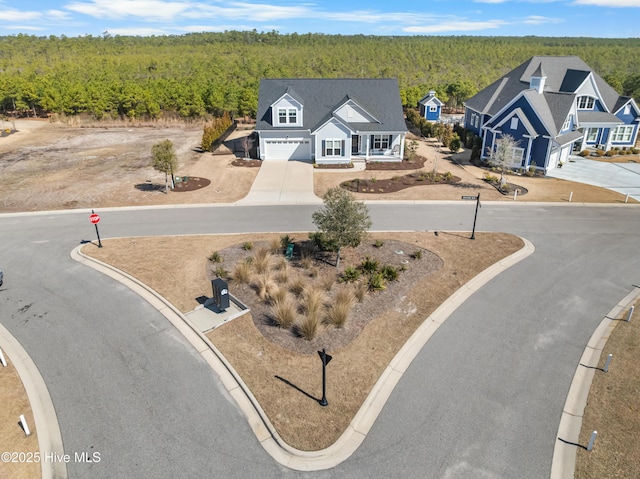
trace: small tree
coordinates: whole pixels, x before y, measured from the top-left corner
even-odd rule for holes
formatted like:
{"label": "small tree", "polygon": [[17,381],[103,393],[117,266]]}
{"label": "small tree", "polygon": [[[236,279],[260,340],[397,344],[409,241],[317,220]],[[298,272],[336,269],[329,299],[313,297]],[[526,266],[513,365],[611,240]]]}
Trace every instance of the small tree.
{"label": "small tree", "polygon": [[351,193],[339,187],[335,187],[328,190],[323,197],[324,204],[323,208],[313,213],[312,219],[318,230],[317,235],[327,250],[337,253],[336,267],[339,267],[341,247],[357,247],[363,240],[372,224],[367,207],[362,202],[356,201]]}
{"label": "small tree", "polygon": [[518,143],[511,135],[503,134],[500,138],[495,141],[495,150],[490,152],[491,159],[489,161],[499,167],[501,171],[500,184],[502,188],[506,183],[505,175],[507,170],[512,162],[514,157],[515,148],[517,147]]}
{"label": "small tree", "polygon": [[411,140],[407,146],[409,160],[413,162],[416,153],[419,146],[418,142],[414,139],[412,140]]}
{"label": "small tree", "polygon": [[171,176],[171,187],[174,188],[174,178],[173,174],[177,167],[177,157],[172,142],[168,139],[152,146],[152,165],[155,170],[165,173],[165,192],[168,193],[168,180],[170,174]]}

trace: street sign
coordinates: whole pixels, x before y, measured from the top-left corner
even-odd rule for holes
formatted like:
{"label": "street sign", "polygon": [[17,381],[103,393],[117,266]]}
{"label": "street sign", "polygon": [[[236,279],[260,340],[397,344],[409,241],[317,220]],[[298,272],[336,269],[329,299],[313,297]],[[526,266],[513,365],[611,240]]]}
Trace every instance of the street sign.
{"label": "street sign", "polygon": [[462,200],[477,200],[477,196],[461,196]]}
{"label": "street sign", "polygon": [[89,217],[89,219],[92,224],[96,224],[99,223],[100,219],[99,215],[94,213],[92,213]]}
{"label": "street sign", "polygon": [[318,351],[318,353],[322,361],[325,366],[331,361],[332,358],[333,357],[327,354],[326,353],[324,349],[322,351]]}

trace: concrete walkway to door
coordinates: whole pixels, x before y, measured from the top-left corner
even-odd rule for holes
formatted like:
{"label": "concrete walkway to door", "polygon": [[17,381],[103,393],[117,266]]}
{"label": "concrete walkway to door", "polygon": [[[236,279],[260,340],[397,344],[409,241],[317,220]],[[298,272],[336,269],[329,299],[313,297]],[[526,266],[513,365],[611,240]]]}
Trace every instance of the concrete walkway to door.
{"label": "concrete walkway to door", "polygon": [[241,205],[268,204],[319,204],[323,201],[314,194],[313,175],[313,163],[294,160],[268,160],[263,162],[248,195],[234,204]]}

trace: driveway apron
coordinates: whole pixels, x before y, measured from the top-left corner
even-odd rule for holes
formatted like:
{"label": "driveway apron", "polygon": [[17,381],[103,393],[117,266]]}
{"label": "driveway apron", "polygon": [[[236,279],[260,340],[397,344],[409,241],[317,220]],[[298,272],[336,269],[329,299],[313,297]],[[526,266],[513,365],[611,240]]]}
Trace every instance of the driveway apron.
{"label": "driveway apron", "polygon": [[591,160],[580,157],[571,157],[571,160],[564,165],[561,169],[553,169],[548,172],[546,176],[602,187],[625,195],[629,194],[630,197],[640,201],[640,164],[630,163],[610,163]]}
{"label": "driveway apron", "polygon": [[314,194],[313,181],[313,165],[309,162],[290,160],[269,160],[264,161],[248,195],[236,203],[240,205],[259,204],[276,204],[280,203],[293,204],[320,204],[322,200]]}

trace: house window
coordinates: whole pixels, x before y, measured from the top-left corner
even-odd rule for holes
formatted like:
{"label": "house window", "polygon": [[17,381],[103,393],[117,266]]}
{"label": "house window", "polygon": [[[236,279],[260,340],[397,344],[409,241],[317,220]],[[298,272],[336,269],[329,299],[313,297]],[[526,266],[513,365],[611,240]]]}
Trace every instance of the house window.
{"label": "house window", "polygon": [[437,107],[435,106],[430,106],[429,109],[430,112],[435,112],[437,111]]}
{"label": "house window", "polygon": [[473,126],[477,127],[477,120],[476,122],[477,115],[474,113],[471,114],[470,122],[471,126]]}
{"label": "house window", "polygon": [[589,110],[593,109],[595,101],[593,97],[587,96],[580,96],[577,100],[577,108],[580,109],[585,109]]}
{"label": "house window", "polygon": [[561,131],[564,131],[569,129],[571,125],[571,121],[572,117],[570,114],[566,119],[564,123]]}
{"label": "house window", "polygon": [[596,142],[598,131],[598,129],[596,128],[589,128],[587,134],[587,142],[592,143]]}
{"label": "house window", "polygon": [[479,115],[475,115],[474,124],[475,127],[477,128],[479,125]]}
{"label": "house window", "polygon": [[377,150],[385,150],[389,148],[390,142],[390,135],[374,135],[373,138],[373,148]]}
{"label": "house window", "polygon": [[631,110],[631,107],[628,103],[626,106],[625,104],[624,111],[624,115],[629,115]]}
{"label": "house window", "polygon": [[325,142],[325,156],[342,156],[341,149],[341,140],[333,139],[326,139]]}
{"label": "house window", "polygon": [[618,126],[613,134],[612,141],[617,142],[628,142],[631,140],[631,136],[633,131],[633,124],[628,126]]}
{"label": "house window", "polygon": [[284,108],[279,108],[278,111],[278,115],[279,123],[282,124],[286,124],[287,122],[287,110]]}
{"label": "house window", "polygon": [[516,117],[512,118],[511,119],[510,127],[512,130],[516,130],[518,127],[518,118]]}
{"label": "house window", "polygon": [[523,160],[525,150],[523,148],[515,147],[514,146],[513,153],[513,158],[512,163],[517,166],[520,166],[522,163],[522,158]]}
{"label": "house window", "polygon": [[288,122],[291,124],[296,124],[297,122],[297,110],[292,108],[288,110]]}

